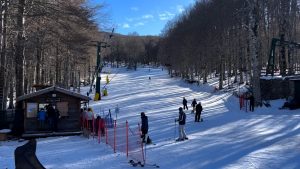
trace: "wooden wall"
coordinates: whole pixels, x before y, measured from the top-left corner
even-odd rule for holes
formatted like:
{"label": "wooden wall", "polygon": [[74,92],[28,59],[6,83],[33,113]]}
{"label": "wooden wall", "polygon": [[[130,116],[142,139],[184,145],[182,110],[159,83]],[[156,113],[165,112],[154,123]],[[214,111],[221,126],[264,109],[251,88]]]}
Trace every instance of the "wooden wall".
{"label": "wooden wall", "polygon": [[[61,93],[56,92],[57,103],[58,102],[67,102],[68,104],[68,109],[67,116],[61,116],[58,123],[58,131],[79,131],[80,129],[80,99],[76,98],[72,96]],[[27,100],[25,100],[24,109],[25,107],[25,120],[24,118],[25,124],[24,122],[25,133],[35,132],[40,131],[38,127],[38,121],[36,117],[28,118],[27,119],[26,109],[27,111],[26,103],[37,103],[41,104],[45,103],[49,103],[53,100],[52,97],[52,92],[34,97]],[[46,120],[46,124],[45,126],[46,130],[44,131],[50,131],[50,126],[49,128],[48,123]]]}

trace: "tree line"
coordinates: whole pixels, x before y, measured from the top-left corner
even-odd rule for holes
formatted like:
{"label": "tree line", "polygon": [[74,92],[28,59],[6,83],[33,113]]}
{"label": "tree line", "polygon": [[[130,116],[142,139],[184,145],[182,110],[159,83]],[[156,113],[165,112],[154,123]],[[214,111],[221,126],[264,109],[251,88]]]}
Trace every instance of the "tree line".
{"label": "tree line", "polygon": [[297,47],[290,45],[283,45],[285,41],[300,42],[299,37],[299,1],[295,0],[203,0],[196,3],[179,16],[167,24],[163,32],[162,37],[159,43],[159,60],[169,67],[170,73],[189,79],[199,78],[197,80],[206,83],[209,76],[213,74],[218,75],[219,79],[218,89],[222,89],[227,78],[229,82],[230,77],[235,77],[233,82],[237,82],[241,83],[248,82],[252,87],[257,104],[261,104],[260,85],[261,70],[266,69],[269,57],[270,49],[272,38],[276,38],[280,39],[279,47],[276,48],[275,67],[283,76],[293,74],[300,70],[299,66],[300,60],[298,53]]}
{"label": "tree line", "polygon": [[105,54],[104,60],[109,62],[113,64],[114,66],[119,67],[121,63],[128,67],[129,68],[136,69],[138,64],[138,63],[145,64],[152,64],[156,65],[159,64],[158,55],[159,36],[140,36],[136,33],[131,33],[127,35],[122,35],[118,34],[114,35],[114,38],[112,38],[110,47]]}
{"label": "tree line", "polygon": [[95,53],[95,46],[91,46],[90,42],[101,35],[93,18],[95,11],[101,9],[102,5],[94,8],[87,7],[83,0],[0,0],[1,4],[0,31],[0,46],[0,98],[1,110],[6,108],[7,99],[9,102],[9,107],[13,107],[14,98],[34,91],[34,85],[38,86],[43,84],[54,85],[58,85],[67,88],[70,86],[78,85],[78,80],[83,69],[87,69],[87,67],[93,60],[90,53]]}
{"label": "tree line", "polygon": [[[123,62],[129,67],[136,67],[137,63],[159,63],[168,67],[171,76],[180,76],[188,80],[206,83],[209,77],[213,75],[219,77],[218,89],[223,89],[225,84],[230,85],[234,83],[246,83],[251,86],[256,100],[256,104],[261,104],[262,101],[260,91],[260,76],[267,73],[268,64],[271,48],[272,39],[277,38],[281,42],[276,44],[274,62],[274,70],[279,72],[281,76],[291,75],[300,72],[300,67],[299,44],[296,42],[299,41],[299,2],[296,0],[202,0],[194,2],[195,4],[167,24],[164,29],[160,37],[143,37],[136,34],[132,34],[128,36],[117,36],[113,41],[110,50],[106,55],[106,60],[119,64]],[[234,77],[233,81],[230,80]]]}
{"label": "tree line", "polygon": [[[252,86],[257,103],[261,103],[260,90],[260,81],[261,71],[267,68],[272,38],[280,39],[279,47],[276,48],[275,67],[283,76],[296,73],[299,69],[300,58],[296,47],[292,45],[283,45],[283,42],[290,41],[295,42],[299,41],[299,2],[295,0],[202,0],[197,2],[167,24],[160,36],[139,36],[135,32],[126,36],[117,34],[112,38],[107,49],[100,55],[107,61],[118,66],[123,63],[130,68],[136,68],[138,63],[147,64],[162,64],[168,67],[171,75],[206,83],[208,78],[212,75],[219,76],[218,88],[222,89],[225,83],[246,82]],[[5,109],[7,100],[9,100],[9,107],[13,107],[13,102],[16,97],[34,91],[34,86],[46,84],[51,85],[58,85],[65,88],[79,87],[79,80],[91,75],[95,65],[96,48],[92,41],[98,41],[108,34],[99,31],[98,25],[94,21],[95,12],[101,10],[102,6],[94,8],[87,7],[83,0],[0,0],[1,4],[0,47],[0,96],[1,110]],[[234,77],[233,82],[229,80]]]}

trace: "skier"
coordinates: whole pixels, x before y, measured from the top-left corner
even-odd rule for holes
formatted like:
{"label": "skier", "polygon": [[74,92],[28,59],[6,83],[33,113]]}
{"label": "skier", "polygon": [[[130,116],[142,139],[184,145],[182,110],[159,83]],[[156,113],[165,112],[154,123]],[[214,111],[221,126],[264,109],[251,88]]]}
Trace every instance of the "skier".
{"label": "skier", "polygon": [[147,142],[145,143],[149,144],[151,143],[151,140],[148,135],[148,118],[143,111],[142,113],[141,111],[141,128],[142,136],[141,134],[142,141],[143,143]]}
{"label": "skier", "polygon": [[187,99],[186,101],[185,97],[183,97],[183,103],[182,101],[183,105],[183,109],[185,110],[185,107],[188,111],[187,103]]}
{"label": "skier", "polygon": [[196,99],[195,98],[192,102],[191,107],[192,105],[193,109],[191,112],[194,113],[195,111],[195,110],[197,103]]}
{"label": "skier", "polygon": [[202,122],[203,120],[201,117],[201,113],[203,109],[200,101],[196,106],[195,123],[196,122],[200,122],[200,118]]}
{"label": "skier", "polygon": [[175,140],[178,141],[185,141],[183,140],[188,139],[185,132],[186,115],[183,111],[183,108],[181,106],[179,109],[179,118],[174,120],[179,122],[179,138]]}
{"label": "skier", "polygon": [[117,121],[117,117],[118,115],[120,110],[118,106],[118,103],[115,108],[115,113],[116,119]]}

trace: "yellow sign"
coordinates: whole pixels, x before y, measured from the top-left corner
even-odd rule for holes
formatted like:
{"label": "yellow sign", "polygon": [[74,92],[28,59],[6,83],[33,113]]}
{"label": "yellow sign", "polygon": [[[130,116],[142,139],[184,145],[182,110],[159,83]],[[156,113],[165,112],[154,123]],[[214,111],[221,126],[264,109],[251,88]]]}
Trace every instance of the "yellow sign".
{"label": "yellow sign", "polygon": [[101,98],[99,93],[96,93],[94,98],[94,102],[95,101],[101,100]]}
{"label": "yellow sign", "polygon": [[106,79],[106,84],[108,84],[110,82],[107,74]]}

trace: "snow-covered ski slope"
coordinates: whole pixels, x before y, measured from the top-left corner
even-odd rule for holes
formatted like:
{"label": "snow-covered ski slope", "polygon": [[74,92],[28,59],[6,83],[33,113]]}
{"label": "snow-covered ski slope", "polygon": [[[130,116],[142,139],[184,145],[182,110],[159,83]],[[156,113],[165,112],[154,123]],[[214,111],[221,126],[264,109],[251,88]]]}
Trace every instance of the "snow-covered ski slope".
{"label": "snow-covered ski slope", "polygon": [[[300,110],[279,110],[278,108],[283,105],[284,100],[271,101],[271,108],[256,108],[254,112],[240,111],[237,98],[227,93],[221,92],[213,92],[213,86],[216,81],[211,80],[208,85],[192,85],[184,82],[179,78],[170,78],[167,73],[160,68],[140,68],[135,71],[123,68],[115,69],[106,68],[106,71],[111,71],[109,78],[113,78],[107,86],[108,96],[97,102],[91,101],[90,105],[96,113],[107,112],[110,108],[115,119],[114,109],[117,104],[121,108],[117,118],[120,123],[128,120],[130,125],[137,125],[140,121],[140,112],[144,111],[149,118],[149,134],[155,145],[146,146],[146,162],[150,164],[157,164],[164,169],[216,169],[220,168],[237,169],[295,169],[300,168]],[[132,168],[124,153],[114,153],[110,147],[102,143],[98,144],[96,140],[85,138],[81,136],[69,136],[38,139],[37,156],[42,164],[48,169],[121,169]],[[181,142],[175,142],[173,138],[178,137],[177,124],[173,121],[178,115],[178,110],[182,102],[182,97],[187,97],[189,109],[193,98],[201,102],[204,110],[202,114],[204,122],[194,123],[194,115],[187,111],[187,121],[186,130],[189,140]],[[0,142],[0,169],[14,169],[14,161],[13,152],[16,147],[25,143],[12,142]],[[101,86],[104,85],[106,74],[102,74]],[[85,87],[81,92],[85,94],[89,87]],[[152,168],[149,165],[143,168]]]}

